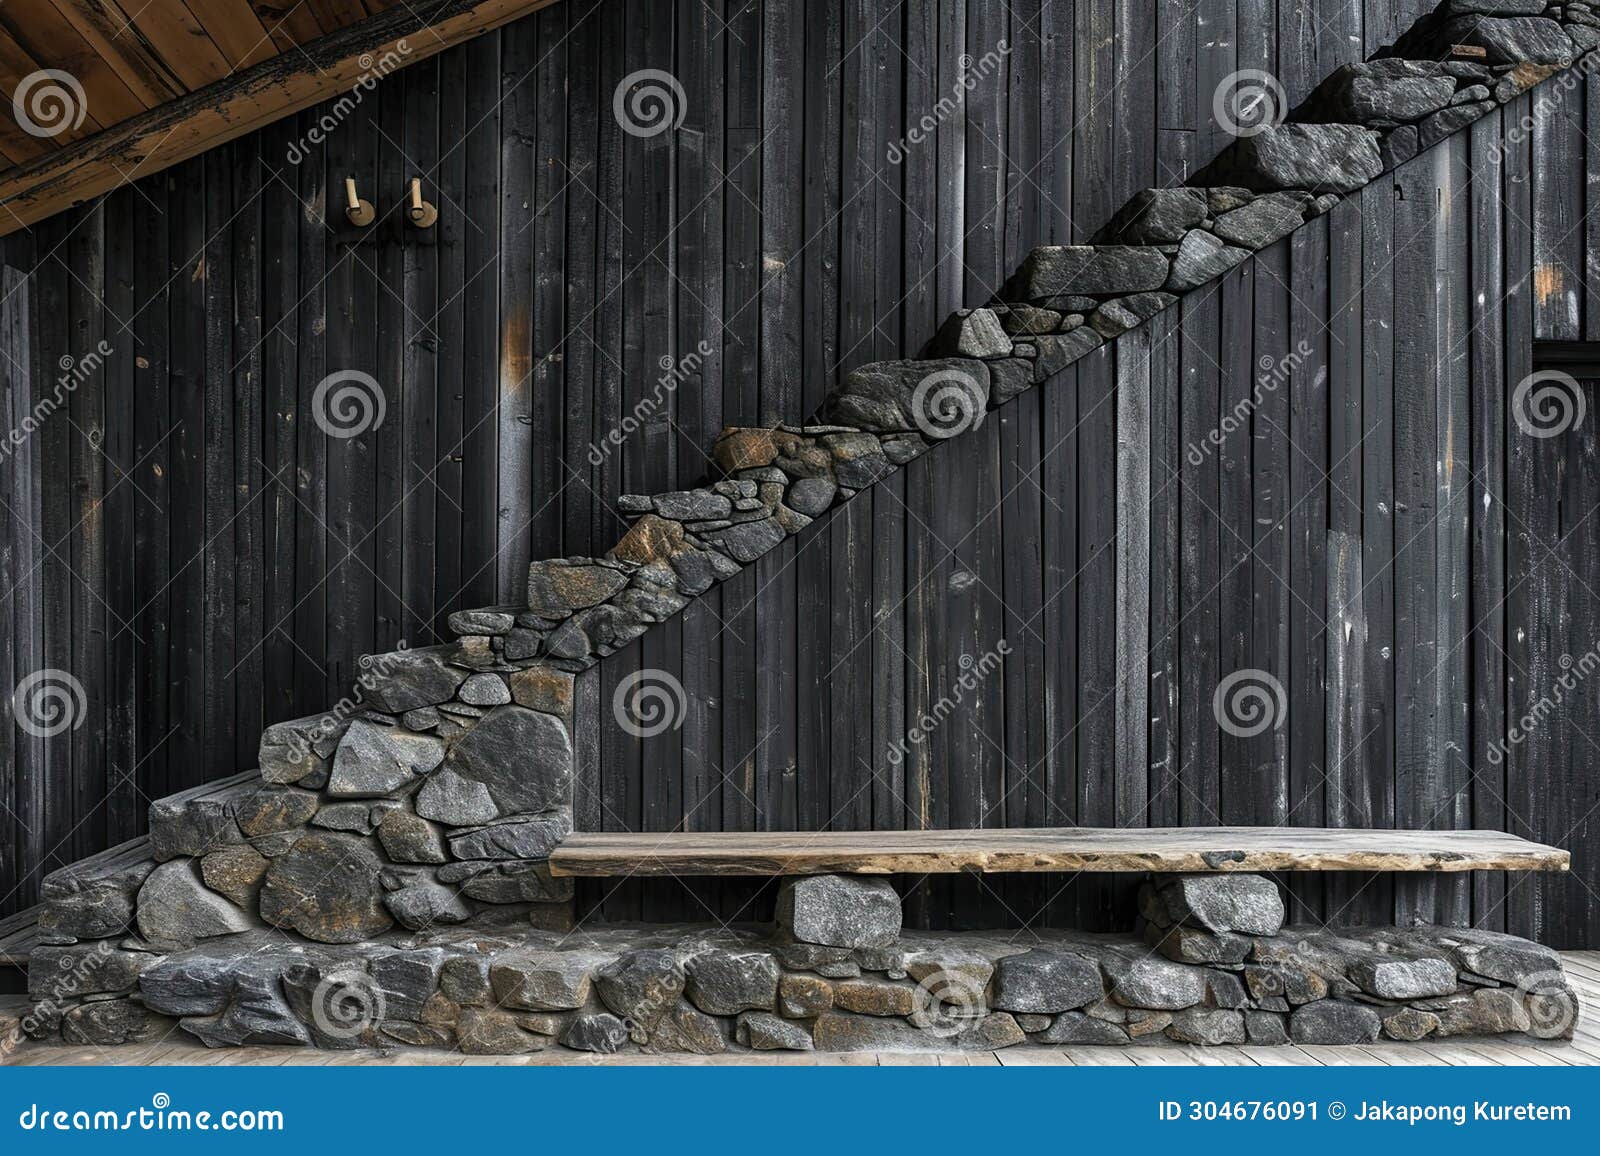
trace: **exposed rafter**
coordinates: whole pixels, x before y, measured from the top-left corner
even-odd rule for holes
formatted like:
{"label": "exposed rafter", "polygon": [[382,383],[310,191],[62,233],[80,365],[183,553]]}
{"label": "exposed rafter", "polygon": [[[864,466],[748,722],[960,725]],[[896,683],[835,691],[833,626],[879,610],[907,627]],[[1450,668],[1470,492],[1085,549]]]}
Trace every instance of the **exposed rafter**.
{"label": "exposed rafter", "polygon": [[346,92],[374,71],[386,73],[428,58],[452,46],[556,2],[552,0],[438,0],[428,3],[397,6],[286,52],[239,69],[231,75],[0,173],[0,236],[11,233],[69,207],[105,193],[128,181],[147,176],[307,107]]}

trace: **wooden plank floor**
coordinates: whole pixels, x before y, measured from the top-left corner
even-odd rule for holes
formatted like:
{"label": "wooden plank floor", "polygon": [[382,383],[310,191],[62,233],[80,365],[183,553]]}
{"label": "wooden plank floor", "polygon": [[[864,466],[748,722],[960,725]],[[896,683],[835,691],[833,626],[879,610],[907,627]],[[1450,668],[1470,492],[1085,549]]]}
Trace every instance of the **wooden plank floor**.
{"label": "wooden plank floor", "polygon": [[[1351,1046],[1297,1046],[1021,1047],[959,1055],[884,1053],[746,1053],[718,1056],[602,1056],[560,1051],[508,1057],[464,1056],[453,1052],[401,1049],[385,1054],[370,1051],[324,1052],[294,1048],[205,1049],[179,1031],[160,1042],[108,1048],[56,1047],[27,1043],[0,1063],[31,1066],[109,1065],[279,1066],[479,1066],[483,1065],[564,1066],[1006,1066],[1351,1066],[1586,1066],[1600,1064],[1600,951],[1563,952],[1564,964],[1579,995],[1583,1011],[1574,1040],[1504,1042],[1492,1039],[1455,1039],[1428,1043]],[[0,1002],[0,1012],[19,1010]]]}

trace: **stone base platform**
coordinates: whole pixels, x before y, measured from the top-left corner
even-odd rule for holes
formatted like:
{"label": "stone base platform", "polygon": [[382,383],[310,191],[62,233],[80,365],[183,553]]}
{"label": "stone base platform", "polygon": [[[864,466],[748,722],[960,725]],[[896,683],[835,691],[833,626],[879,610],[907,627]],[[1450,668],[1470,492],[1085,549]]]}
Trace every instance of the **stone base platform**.
{"label": "stone base platform", "polygon": [[776,926],[608,925],[552,932],[508,923],[388,933],[355,944],[321,945],[267,927],[217,936],[166,954],[135,938],[39,946],[31,963],[31,1010],[21,1028],[34,1039],[101,1045],[139,1042],[180,1028],[211,1046],[296,1044],[321,1048],[385,1047],[452,1048],[473,1055],[515,1055],[556,1047],[585,1051],[714,1054],[745,1050],[945,1052],[988,1051],[1019,1044],[1343,1044],[1487,1035],[1572,1036],[1579,1004],[1554,951],[1510,935],[1430,926],[1336,930],[1284,927],[1277,886],[1264,876],[1156,876],[1142,893],[1140,934],[1096,935],[1066,931],[957,933],[902,931],[899,900],[887,880],[823,875],[785,881]]}

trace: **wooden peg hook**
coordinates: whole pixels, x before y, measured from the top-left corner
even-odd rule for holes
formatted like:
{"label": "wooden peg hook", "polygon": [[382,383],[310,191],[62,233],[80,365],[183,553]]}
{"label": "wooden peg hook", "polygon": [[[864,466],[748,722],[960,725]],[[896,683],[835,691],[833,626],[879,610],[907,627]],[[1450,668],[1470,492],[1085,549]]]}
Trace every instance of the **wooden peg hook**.
{"label": "wooden peg hook", "polygon": [[365,227],[371,225],[375,219],[375,209],[371,203],[359,197],[354,176],[346,177],[344,184],[346,204],[345,215],[350,224],[359,227]]}

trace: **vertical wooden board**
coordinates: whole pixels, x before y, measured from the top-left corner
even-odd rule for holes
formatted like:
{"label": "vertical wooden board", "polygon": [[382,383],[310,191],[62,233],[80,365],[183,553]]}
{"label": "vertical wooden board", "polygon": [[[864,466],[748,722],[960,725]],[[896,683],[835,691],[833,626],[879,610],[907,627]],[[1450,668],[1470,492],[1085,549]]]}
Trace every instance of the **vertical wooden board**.
{"label": "vertical wooden board", "polygon": [[1107,220],[1125,198],[1116,196],[1117,167],[1114,159],[1115,105],[1120,94],[1115,86],[1115,34],[1116,0],[1087,0],[1074,6],[1074,104],[1073,243],[1083,243]]}
{"label": "vertical wooden board", "polygon": [[[1437,150],[1396,171],[1394,302],[1409,304],[1394,313],[1395,449],[1394,557],[1395,589],[1396,762],[1395,773],[1396,818],[1402,828],[1437,826],[1443,794],[1441,772],[1446,753],[1440,749],[1437,682],[1443,656],[1438,640],[1438,590],[1434,580],[1438,527],[1438,308],[1436,210],[1440,176]],[[1403,923],[1432,912],[1435,890],[1427,879],[1409,879],[1397,890],[1397,914]]]}
{"label": "vertical wooden board", "polygon": [[200,417],[195,444],[201,448],[202,460],[193,495],[201,507],[200,538],[189,563],[202,578],[196,607],[202,631],[200,643],[203,665],[190,671],[201,682],[203,761],[196,769],[198,782],[232,768],[237,744],[235,606],[239,560],[235,546],[235,430],[237,415],[233,366],[234,250],[231,242],[232,174],[226,147],[204,155],[204,241],[199,278],[203,287],[204,341],[200,366]]}
{"label": "vertical wooden board", "polygon": [[[1330,360],[1329,223],[1324,215],[1289,238],[1289,342],[1278,363],[1258,362],[1257,385],[1269,382],[1275,392],[1288,394],[1289,423],[1279,434],[1285,443],[1288,457],[1287,522],[1289,552],[1288,661],[1284,682],[1292,707],[1286,728],[1288,740],[1288,821],[1291,825],[1320,826],[1326,825],[1326,712],[1328,604],[1328,524],[1333,493],[1330,485],[1329,374]],[[1320,917],[1322,910],[1322,879],[1291,879],[1300,919]]]}
{"label": "vertical wooden board", "polygon": [[596,336],[604,262],[600,251],[607,206],[601,196],[602,122],[611,121],[609,106],[602,94],[602,23],[595,4],[576,9],[570,5],[557,5],[569,22],[564,41],[567,63],[567,124],[562,179],[570,184],[565,223],[566,280],[563,337],[558,350],[562,375],[564,444],[560,501],[564,553],[588,556],[613,544],[614,539],[602,543],[596,530],[600,508],[595,495],[603,490],[606,464],[619,448],[608,436],[617,432],[614,415],[601,415],[596,388]]}
{"label": "vertical wooden board", "polygon": [[835,563],[829,591],[831,658],[826,679],[832,704],[831,741],[828,756],[831,776],[825,828],[851,830],[873,828],[874,775],[877,771],[872,746],[871,712],[873,647],[872,518],[871,497],[864,496],[833,514],[824,532],[831,535],[831,554]]}
{"label": "vertical wooden board", "polygon": [[[1374,826],[1393,826],[1395,814],[1395,762],[1397,717],[1395,666],[1395,456],[1396,450],[1394,341],[1396,187],[1390,179],[1369,186],[1358,195],[1362,219],[1361,372],[1363,505],[1361,526],[1362,596],[1367,638],[1363,672],[1364,706],[1359,771],[1365,793],[1359,814]],[[1392,917],[1393,879],[1383,875],[1362,886],[1348,901],[1330,907],[1330,913],[1352,922],[1388,922]]]}
{"label": "vertical wooden board", "polygon": [[1110,109],[1115,123],[1110,157],[1114,174],[1111,187],[1113,211],[1140,189],[1156,184],[1155,156],[1159,143],[1159,89],[1173,78],[1158,76],[1158,23],[1143,0],[1115,0],[1112,85],[1116,95]]}
{"label": "vertical wooden board", "polygon": [[[1324,593],[1327,609],[1324,656],[1326,671],[1324,764],[1328,778],[1323,792],[1326,823],[1338,827],[1371,827],[1374,808],[1364,774],[1366,742],[1379,739],[1378,729],[1370,729],[1366,714],[1368,630],[1362,528],[1366,500],[1363,468],[1368,430],[1363,409],[1362,204],[1357,198],[1343,200],[1328,215],[1327,311],[1328,495]],[[1357,889],[1341,872],[1322,881],[1326,913],[1341,912]]]}
{"label": "vertical wooden board", "polygon": [[1213,713],[1213,697],[1222,676],[1219,663],[1224,548],[1221,496],[1223,454],[1229,442],[1242,443],[1247,454],[1248,430],[1222,409],[1219,346],[1224,283],[1214,283],[1195,292],[1181,303],[1178,331],[1181,388],[1178,402],[1182,433],[1182,461],[1176,465],[1180,529],[1176,561],[1179,619],[1176,626],[1181,644],[1177,763],[1175,770],[1176,824],[1194,826],[1218,823],[1223,807],[1220,731]]}
{"label": "vertical wooden board", "polygon": [[[959,464],[951,479],[958,490],[971,489],[970,521],[934,522],[936,532],[961,558],[961,567],[972,576],[963,592],[971,602],[954,608],[961,648],[953,651],[944,692],[960,697],[968,681],[976,682],[959,711],[964,718],[952,735],[952,788],[975,799],[972,826],[1006,826],[1003,666],[984,672],[1005,632],[999,486],[1000,429],[994,422],[975,425],[951,459]],[[1012,73],[996,48],[1009,34],[1008,10],[974,0],[966,13],[966,53],[947,74],[969,86],[964,103],[966,139],[963,303],[992,300],[1012,270],[1005,259],[1009,130],[1007,88]],[[978,887],[955,893],[961,897],[958,926],[993,926],[1006,918],[996,890],[980,882]]]}
{"label": "vertical wooden board", "polygon": [[[943,622],[940,591],[942,553],[927,522],[916,519],[907,529],[906,584],[907,691],[906,696],[907,742],[903,770],[909,829],[935,829],[949,827],[949,798],[941,750],[926,742],[912,741],[911,728],[919,725],[919,720],[931,716],[938,694],[936,678],[937,649]],[[906,466],[908,506],[927,510],[939,493],[930,453]],[[943,897],[927,878],[921,878],[909,892],[902,887],[906,917],[924,928],[937,918],[936,908]]]}
{"label": "vertical wooden board", "polygon": [[[1079,532],[1080,441],[1078,367],[1070,366],[1040,387],[1041,425],[1040,485],[1046,498],[1041,529],[1042,585],[1046,597],[1039,621],[1046,654],[1043,701],[1045,751],[1042,766],[1035,773],[1042,783],[1043,803],[1049,817],[1045,825],[1069,826],[1079,822],[1078,729],[1079,610],[1078,587],[1081,576]],[[1047,887],[1047,917],[1053,921],[1075,917],[1076,897],[1062,895],[1060,886]]]}
{"label": "vertical wooden board", "polygon": [[1042,154],[1033,169],[1033,179],[1039,188],[1041,217],[1037,243],[1070,244],[1076,237],[1074,218],[1075,199],[1074,188],[1077,70],[1075,30],[1077,7],[1048,3],[1041,5],[1037,23],[1039,38],[1039,132]]}
{"label": "vertical wooden board", "polygon": [[266,553],[267,504],[260,469],[266,456],[264,423],[267,405],[263,373],[262,288],[266,275],[262,261],[264,172],[260,150],[265,137],[252,137],[231,145],[231,214],[233,283],[230,289],[232,414],[231,478],[234,573],[229,580],[233,588],[232,727],[213,743],[220,756],[209,772],[213,776],[255,766],[266,695],[263,647],[266,637],[264,590],[273,561]]}
{"label": "vertical wooden board", "polygon": [[[1041,137],[1044,78],[1041,60],[1043,31],[1042,0],[1024,0],[1011,6],[1004,50],[996,46],[976,56],[975,69],[1003,69],[1008,147],[1005,152],[1002,277],[1019,267],[1033,247],[1041,243],[1047,220],[1057,211],[1045,203],[1049,195],[1039,180],[1045,153],[1055,142]],[[912,91],[916,86],[908,77],[907,88]]]}
{"label": "vertical wooden board", "polygon": [[[133,326],[140,307],[135,291],[137,273],[135,243],[138,206],[144,204],[133,189],[124,189],[105,199],[105,313],[113,319],[104,332],[109,350],[105,370],[104,424],[101,435],[103,451],[106,630],[100,641],[104,648],[106,678],[105,747],[105,845],[129,840],[142,829],[144,806],[136,781],[138,730],[138,642],[134,633],[137,614],[135,575],[138,564],[135,533],[137,517],[149,510],[136,477],[140,467],[135,451],[136,411],[136,349]],[[0,683],[8,672],[6,659],[0,654]],[[0,760],[4,760],[8,744],[0,740]],[[10,626],[0,606],[0,625]],[[0,590],[11,586],[0,574]]]}
{"label": "vertical wooden board", "polygon": [[260,667],[263,724],[294,717],[297,655],[292,627],[295,610],[296,526],[302,512],[296,500],[297,472],[296,442],[302,416],[299,409],[296,334],[299,307],[300,207],[295,188],[296,170],[290,158],[298,132],[298,120],[292,116],[263,131],[256,159],[264,170],[261,194],[259,360],[262,400],[260,461],[255,466],[256,497],[261,509],[263,571],[260,592]]}
{"label": "vertical wooden board", "polygon": [[[391,420],[397,429],[400,446],[399,490],[386,524],[398,528],[401,544],[398,573],[390,579],[401,617],[395,625],[395,638],[417,646],[436,637],[438,619],[452,608],[440,606],[435,585],[435,559],[439,555],[440,513],[446,491],[440,488],[441,454],[453,448],[440,440],[440,368],[442,341],[440,282],[441,250],[437,222],[425,243],[413,235],[403,247],[400,282],[396,289],[402,304],[404,344],[399,352],[398,394]],[[400,96],[404,103],[404,125],[401,149],[406,187],[413,176],[421,179],[425,197],[443,212],[460,219],[459,203],[443,198],[439,128],[441,115],[440,60],[428,60],[405,72]]]}
{"label": "vertical wooden board", "polygon": [[[1437,524],[1434,572],[1439,670],[1436,681],[1440,791],[1436,823],[1452,828],[1471,826],[1470,701],[1471,500],[1473,496],[1471,455],[1470,310],[1469,219],[1471,183],[1466,134],[1455,134],[1436,149],[1440,164],[1440,192],[1436,221],[1439,319],[1436,330],[1438,375],[1437,446]],[[1435,921],[1452,925],[1468,924],[1471,918],[1471,880],[1459,878],[1439,882]]]}
{"label": "vertical wooden board", "polygon": [[460,502],[461,540],[460,584],[451,601],[454,606],[488,606],[500,601],[498,446],[500,276],[498,250],[500,197],[501,73],[500,32],[492,32],[467,43],[462,79],[465,96],[463,153],[465,157],[462,215],[469,226],[459,232],[462,255],[461,323],[461,377]]}
{"label": "vertical wooden board", "polygon": [[[1534,277],[1532,146],[1524,138],[1510,141],[1503,158],[1504,242],[1504,386],[1510,420],[1505,423],[1506,507],[1505,704],[1508,733],[1543,696],[1550,672],[1548,621],[1553,612],[1551,582],[1540,562],[1550,548],[1555,512],[1545,496],[1554,482],[1552,439],[1531,438],[1516,421],[1509,400],[1521,380],[1533,370],[1532,349],[1537,292]],[[1507,752],[1505,763],[1507,830],[1520,835],[1539,829],[1544,803],[1539,767],[1552,765],[1551,727],[1534,727]],[[1537,880],[1517,881],[1506,889],[1506,931],[1533,939],[1549,935],[1557,921],[1550,892]],[[1502,117],[1516,124],[1531,115],[1532,95],[1508,103]]]}
{"label": "vertical wooden board", "polygon": [[1219,485],[1218,524],[1219,557],[1217,685],[1210,687],[1205,702],[1217,735],[1222,803],[1213,823],[1257,823],[1256,774],[1251,741],[1221,726],[1214,698],[1223,681],[1254,666],[1252,613],[1255,572],[1253,553],[1255,529],[1252,499],[1253,456],[1256,443],[1251,354],[1257,262],[1251,260],[1221,280],[1218,359],[1220,413],[1241,415],[1237,432],[1226,438],[1218,448]]}
{"label": "vertical wooden board", "polygon": [[404,553],[415,546],[406,539],[407,471],[407,416],[410,406],[405,365],[412,315],[405,297],[407,250],[413,247],[405,217],[405,199],[414,164],[406,150],[406,73],[377,93],[373,131],[375,187],[386,192],[388,199],[371,231],[375,243],[363,262],[374,274],[373,328],[368,338],[372,348],[372,372],[385,399],[384,417],[370,432],[373,477],[371,519],[362,532],[371,545],[373,612],[367,653],[391,652],[405,636],[406,622],[415,616],[404,600],[405,572]]}
{"label": "vertical wooden board", "polygon": [[[725,41],[720,6],[679,5],[677,76],[685,89],[684,125],[677,135],[675,231],[674,235],[676,348],[684,371],[676,393],[677,458],[683,484],[709,471],[706,455],[721,425],[722,232],[718,184],[720,179],[724,118],[721,85]],[[701,831],[722,829],[722,711],[721,658],[724,641],[718,591],[710,591],[690,604],[681,617],[682,675],[686,708],[680,735],[683,829]],[[701,881],[710,909],[716,912],[720,883]],[[574,100],[571,116],[582,117]]]}
{"label": "vertical wooden board", "polygon": [[[1506,732],[1506,446],[1507,442],[1504,316],[1505,277],[1502,116],[1497,112],[1475,123],[1468,134],[1471,181],[1469,196],[1468,386],[1470,399],[1471,477],[1468,501],[1471,523],[1469,639],[1471,744],[1466,755],[1472,775],[1471,824],[1482,829],[1506,830],[1505,756],[1500,744]],[[1505,930],[1506,877],[1500,872],[1476,872],[1471,881],[1474,925]]]}
{"label": "vertical wooden board", "polygon": [[[1118,502],[1115,490],[1104,482],[1116,473],[1118,408],[1113,350],[1103,345],[1077,362],[1078,423],[1078,581],[1077,585],[1078,651],[1077,710],[1078,822],[1087,826],[1114,826],[1117,818],[1117,752],[1116,735],[1117,646]],[[1096,930],[1112,925],[1118,917],[1109,880],[1085,881],[1079,903],[1079,927]]]}
{"label": "vertical wooden board", "polygon": [[[469,46],[459,46],[438,57],[437,162],[433,172],[440,201],[456,209],[442,215],[436,226],[437,301],[429,315],[435,334],[433,424],[436,444],[431,455],[415,465],[428,479],[417,499],[431,508],[415,514],[419,528],[433,525],[435,534],[431,559],[431,599],[436,612],[425,628],[442,633],[448,610],[472,604],[463,599],[465,544],[464,417],[466,316],[465,291],[470,273],[466,264],[466,234],[477,225],[467,220]],[[419,412],[413,427],[417,439],[425,436],[427,417]]]}
{"label": "vertical wooden board", "polygon": [[172,791],[204,780],[206,767],[205,730],[207,695],[205,596],[206,416],[206,324],[207,320],[206,161],[202,156],[168,172],[170,243],[171,313],[170,354],[170,451],[172,508],[169,547],[171,614],[168,673],[172,690],[172,721],[176,729],[167,743]]}
{"label": "vertical wooden board", "polygon": [[[36,511],[30,532],[35,538],[40,596],[31,625],[36,637],[35,660],[23,673],[24,678],[41,671],[64,672],[72,678],[71,617],[73,597],[78,581],[71,572],[69,546],[73,515],[70,484],[71,413],[58,405],[41,419],[32,441],[29,505]],[[39,758],[29,779],[25,822],[33,828],[40,854],[28,864],[34,889],[43,874],[70,861],[71,810],[73,802],[72,731],[42,735],[33,746]],[[64,251],[76,223],[70,216],[48,221],[39,241],[46,252],[36,269],[32,321],[36,355],[31,370],[36,379],[52,380],[70,349],[69,299],[71,275]],[[36,407],[42,398],[43,387],[36,383],[30,391]],[[41,675],[46,684],[61,684],[60,674]]]}
{"label": "vertical wooden board", "polygon": [[[1596,575],[1600,575],[1600,526],[1595,525],[1600,501],[1600,443],[1593,420],[1575,423],[1561,438],[1569,443],[1560,504],[1561,562],[1567,605],[1558,648],[1556,684],[1548,692],[1561,698],[1559,725],[1567,738],[1568,762],[1545,769],[1547,806],[1539,824],[1572,854],[1574,864],[1593,863],[1600,854],[1600,788],[1594,771],[1600,746],[1600,698],[1583,690],[1583,681],[1600,672],[1600,595],[1596,589]],[[1554,943],[1590,942],[1600,924],[1600,905],[1588,880],[1576,872],[1557,881],[1553,888],[1558,921],[1550,933]],[[1579,383],[1590,414],[1600,402],[1600,380],[1590,377]]]}
{"label": "vertical wooden board", "polygon": [[1541,87],[1531,99],[1532,203],[1534,321],[1536,338],[1551,340],[1577,340],[1582,332],[1585,253],[1584,239],[1585,175],[1584,119],[1586,102],[1582,88],[1555,83]]}
{"label": "vertical wooden board", "polygon": [[[1289,391],[1257,389],[1258,374],[1284,362],[1288,354],[1291,304],[1289,239],[1269,247],[1255,257],[1255,280],[1253,353],[1223,366],[1252,395],[1252,553],[1253,587],[1250,648],[1252,676],[1244,685],[1267,684],[1274,694],[1287,695],[1291,715],[1299,704],[1287,692],[1291,682],[1291,620],[1296,594],[1291,584],[1291,413]],[[1294,723],[1274,704],[1271,725],[1243,738],[1252,777],[1253,823],[1272,825],[1286,823],[1290,805],[1289,741]]]}
{"label": "vertical wooden board", "polygon": [[532,375],[527,413],[531,459],[528,464],[530,557],[517,556],[518,580],[528,559],[557,556],[562,552],[562,493],[570,478],[563,466],[565,399],[562,376],[562,345],[566,329],[566,213],[570,194],[585,195],[581,189],[574,189],[565,170],[568,73],[564,39],[569,14],[563,6],[552,6],[518,22],[533,31],[525,59],[536,61],[536,74],[523,82],[537,90],[537,141],[533,157],[532,268]]}
{"label": "vertical wooden board", "polygon": [[1152,558],[1150,517],[1152,488],[1150,331],[1142,326],[1118,339],[1115,345],[1116,399],[1115,486],[1116,490],[1115,595],[1115,800],[1113,816],[1115,826],[1138,826],[1146,822],[1149,797],[1150,639],[1151,569]]}
{"label": "vertical wooden board", "polygon": [[1179,826],[1183,790],[1181,783],[1180,673],[1185,661],[1181,640],[1180,601],[1182,562],[1180,546],[1183,453],[1181,316],[1169,310],[1152,321],[1150,332],[1150,446],[1148,686],[1148,808],[1143,821],[1152,826]]}
{"label": "vertical wooden board", "polygon": [[[136,215],[134,239],[134,295],[139,304],[128,334],[137,351],[134,363],[134,459],[138,464],[131,475],[147,507],[134,522],[134,555],[141,561],[133,573],[134,601],[138,609],[130,632],[138,648],[136,666],[136,743],[137,787],[149,799],[175,791],[169,772],[171,726],[169,664],[171,578],[170,555],[170,510],[172,477],[169,342],[171,283],[169,279],[169,220],[165,211],[160,215],[148,212]],[[165,175],[145,181],[139,191],[165,210],[171,204]],[[139,808],[139,830],[144,828],[144,812]]]}
{"label": "vertical wooden board", "polygon": [[1600,201],[1600,140],[1596,139],[1596,128],[1600,126],[1600,85],[1591,74],[1586,77],[1582,87],[1585,107],[1584,156],[1584,193],[1583,238],[1584,260],[1582,337],[1590,341],[1600,340],[1600,293],[1595,287],[1600,284],[1600,229],[1594,222],[1594,209]]}
{"label": "vertical wooden board", "polygon": [[[29,438],[0,461],[0,477],[6,482],[0,498],[0,651],[0,678],[11,689],[39,667],[36,639],[40,577],[36,566],[35,487],[33,483],[35,438]],[[17,725],[13,694],[0,695],[0,803],[6,807],[10,824],[0,857],[10,883],[0,905],[7,914],[36,901],[40,876],[34,872],[43,855],[39,818],[32,804],[32,793],[42,771],[38,740]],[[6,263],[0,276],[0,343],[6,355],[0,359],[0,416],[8,430],[17,429],[34,404],[32,385],[35,369],[31,235],[6,242]]]}
{"label": "vertical wooden board", "polygon": [[[722,649],[720,711],[722,757],[717,770],[721,793],[722,830],[750,831],[759,829],[756,768],[761,738],[755,730],[756,714],[754,692],[758,657],[754,645],[756,626],[755,604],[757,589],[754,570],[748,567],[718,588],[721,601],[719,639]],[[725,884],[720,895],[721,914],[725,919],[743,908],[753,894],[748,882]]]}
{"label": "vertical wooden board", "polygon": [[1229,0],[1195,0],[1196,28],[1195,94],[1196,132],[1195,152],[1198,164],[1204,165],[1224,147],[1230,139],[1226,131],[1218,122],[1216,111],[1219,91],[1228,77],[1238,68],[1236,29],[1238,16],[1237,5]]}
{"label": "vertical wooden board", "polygon": [[65,357],[49,375],[57,389],[70,387],[70,463],[63,476],[71,490],[69,539],[55,548],[65,552],[74,582],[65,594],[70,600],[70,670],[85,691],[85,722],[69,731],[73,773],[67,813],[70,837],[61,851],[68,860],[82,858],[107,845],[107,735],[112,688],[107,675],[105,641],[112,627],[122,625],[108,614],[106,540],[104,499],[108,483],[103,439],[106,422],[106,376],[100,344],[122,321],[106,311],[105,208],[103,201],[80,212],[64,249],[73,274],[68,294],[70,334]]}
{"label": "vertical wooden board", "polygon": [[[329,370],[325,340],[328,323],[328,212],[337,212],[338,189],[330,208],[324,145],[316,142],[305,149],[306,155],[287,179],[298,189],[298,276],[294,340],[297,397],[296,424],[298,435],[295,470],[290,474],[278,473],[276,484],[283,498],[296,506],[293,601],[285,624],[296,644],[292,716],[303,716],[326,709],[331,700],[325,667],[328,539],[328,439],[314,418],[314,390]],[[299,118],[302,129],[314,124],[323,109],[308,110]]]}
{"label": "vertical wooden board", "polygon": [[534,428],[536,292],[535,285],[535,235],[542,208],[537,202],[534,184],[540,133],[538,69],[529,66],[540,54],[537,20],[515,21],[500,31],[500,61],[498,218],[492,231],[486,222],[478,222],[493,241],[499,279],[498,310],[493,320],[496,330],[497,368],[494,407],[497,512],[496,551],[496,600],[513,604],[525,591],[525,562],[534,556],[531,523],[535,507],[547,495],[534,492],[535,460],[556,430]]}

